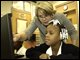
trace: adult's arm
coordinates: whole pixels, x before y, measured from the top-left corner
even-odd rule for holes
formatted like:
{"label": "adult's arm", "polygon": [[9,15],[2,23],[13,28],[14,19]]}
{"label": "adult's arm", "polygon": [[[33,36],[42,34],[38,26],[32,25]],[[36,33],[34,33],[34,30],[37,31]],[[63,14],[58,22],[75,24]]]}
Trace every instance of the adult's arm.
{"label": "adult's arm", "polygon": [[13,40],[14,42],[19,41],[24,41],[28,39],[30,39],[30,37],[33,33],[37,27],[36,22],[37,18],[34,18],[30,23],[28,27],[26,28],[27,29],[17,34],[14,34],[13,32]]}
{"label": "adult's arm", "polygon": [[76,46],[77,42],[77,40],[72,40],[72,44]]}
{"label": "adult's arm", "polygon": [[26,33],[28,40],[29,40],[31,36],[36,29],[37,27],[36,22],[37,18],[35,16],[32,21],[30,23],[26,30],[22,31]]}

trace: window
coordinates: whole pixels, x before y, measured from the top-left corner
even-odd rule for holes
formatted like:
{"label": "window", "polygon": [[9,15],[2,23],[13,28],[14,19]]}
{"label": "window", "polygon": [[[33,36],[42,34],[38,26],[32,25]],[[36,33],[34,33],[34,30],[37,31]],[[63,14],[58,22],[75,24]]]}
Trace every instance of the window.
{"label": "window", "polygon": [[32,4],[32,16],[35,16],[35,6],[36,5]]}
{"label": "window", "polygon": [[12,6],[17,9],[23,10],[23,1],[13,1],[13,5]]}
{"label": "window", "polygon": [[24,5],[24,11],[31,12],[31,6],[30,2],[26,2],[25,0]]}

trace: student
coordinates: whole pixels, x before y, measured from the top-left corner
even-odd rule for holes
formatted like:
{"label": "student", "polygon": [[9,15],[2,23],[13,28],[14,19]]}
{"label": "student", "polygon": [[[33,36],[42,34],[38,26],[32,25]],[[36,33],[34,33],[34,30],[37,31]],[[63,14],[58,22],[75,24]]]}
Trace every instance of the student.
{"label": "student", "polygon": [[[56,21],[53,20],[49,22],[51,23],[47,26],[45,38],[45,43],[44,43],[39,46],[34,47],[36,48],[31,48],[26,51],[26,56],[31,59],[79,59],[79,48],[78,47],[71,44],[65,44],[64,41],[67,37],[69,35],[65,32],[63,32],[62,28],[63,29],[66,31],[65,27],[57,20],[58,21],[54,20]],[[67,35],[64,36],[63,33],[66,33]],[[62,32],[62,36],[61,34]]]}
{"label": "student", "polygon": [[16,48],[17,51],[22,47],[23,41],[18,41],[13,43],[14,45],[14,51]]}
{"label": "student", "polygon": [[21,55],[25,55],[26,50],[27,50],[24,46],[23,44],[22,46],[23,42],[24,41],[16,41],[18,42],[14,42],[14,53],[17,54]]}
{"label": "student", "polygon": [[30,38],[30,37],[36,29],[37,28],[39,28],[40,34],[40,44],[44,43],[45,41],[46,27],[48,24],[48,22],[52,20],[53,19],[58,19],[67,29],[71,39],[73,45],[76,45],[78,35],[77,37],[77,30],[76,32],[75,28],[69,20],[70,19],[66,18],[67,17],[63,15],[65,14],[58,12],[57,13],[54,9],[52,4],[50,3],[52,2],[47,1],[43,1],[38,3],[37,4],[35,8],[35,16],[33,20],[31,20],[31,22],[25,31],[20,32],[22,33],[14,34],[13,32],[13,40],[14,42],[19,41],[23,41],[27,40],[27,42]]}

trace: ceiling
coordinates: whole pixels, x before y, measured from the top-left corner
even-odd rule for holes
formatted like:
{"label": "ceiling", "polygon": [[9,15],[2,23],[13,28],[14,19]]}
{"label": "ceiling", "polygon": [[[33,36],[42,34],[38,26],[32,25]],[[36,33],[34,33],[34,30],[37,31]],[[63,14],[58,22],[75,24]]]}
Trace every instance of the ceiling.
{"label": "ceiling", "polygon": [[37,3],[37,1],[33,1],[31,2]]}
{"label": "ceiling", "polygon": [[[67,2],[65,1],[50,1],[50,2],[55,4],[58,3]],[[39,1],[33,1],[31,2],[37,3]]]}
{"label": "ceiling", "polygon": [[[39,1],[33,1],[31,2],[37,3]],[[50,1],[53,3],[54,2],[58,2],[56,1]]]}

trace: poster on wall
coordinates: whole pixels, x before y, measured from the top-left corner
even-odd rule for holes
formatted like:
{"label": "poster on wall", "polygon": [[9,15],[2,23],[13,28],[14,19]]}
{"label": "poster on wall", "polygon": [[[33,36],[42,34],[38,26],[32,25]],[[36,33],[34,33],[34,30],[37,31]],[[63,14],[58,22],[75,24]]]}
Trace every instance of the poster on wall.
{"label": "poster on wall", "polygon": [[25,30],[27,26],[27,20],[25,20],[17,19],[17,33],[19,33]]}

